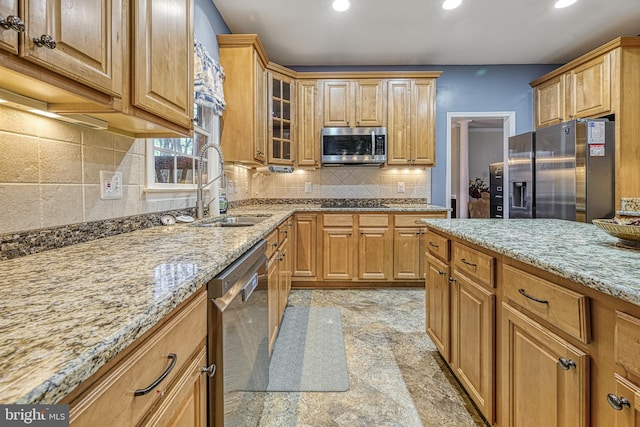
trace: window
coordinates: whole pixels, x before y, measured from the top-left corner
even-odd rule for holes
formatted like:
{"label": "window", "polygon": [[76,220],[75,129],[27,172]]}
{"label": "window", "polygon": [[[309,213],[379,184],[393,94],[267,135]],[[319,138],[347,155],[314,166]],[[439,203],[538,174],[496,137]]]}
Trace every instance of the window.
{"label": "window", "polygon": [[[212,130],[216,124],[217,116],[214,116],[212,108],[194,105],[194,112],[195,122],[193,138],[153,138],[147,140],[147,170],[146,191],[191,191],[197,189],[198,177],[198,166],[201,147],[208,143],[212,137]],[[206,157],[204,160],[203,181],[207,182],[209,169]]]}

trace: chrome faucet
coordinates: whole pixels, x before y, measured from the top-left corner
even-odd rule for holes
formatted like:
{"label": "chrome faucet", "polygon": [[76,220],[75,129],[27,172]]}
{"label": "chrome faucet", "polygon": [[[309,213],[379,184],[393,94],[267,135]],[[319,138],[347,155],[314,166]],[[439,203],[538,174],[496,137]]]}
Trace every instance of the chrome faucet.
{"label": "chrome faucet", "polygon": [[[224,160],[222,150],[218,145],[211,143],[207,143],[201,149],[198,167],[198,181],[196,207],[196,216],[198,220],[204,218],[204,206],[203,189],[219,179],[221,179],[221,186],[222,188],[226,187],[226,178],[224,172]],[[213,148],[218,152],[220,170],[220,174],[208,182],[203,184],[203,170],[204,156],[209,148]],[[212,202],[210,201],[207,205]]]}

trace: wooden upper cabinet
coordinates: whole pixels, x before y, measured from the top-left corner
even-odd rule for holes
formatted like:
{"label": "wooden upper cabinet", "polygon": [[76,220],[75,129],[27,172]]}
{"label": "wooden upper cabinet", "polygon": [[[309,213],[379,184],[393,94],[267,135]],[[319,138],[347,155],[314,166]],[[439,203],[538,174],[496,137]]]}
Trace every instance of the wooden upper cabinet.
{"label": "wooden upper cabinet", "polygon": [[[110,95],[121,96],[123,92],[124,59],[126,38],[126,20],[122,1],[92,0],[74,2],[72,6],[59,1],[47,0],[27,0],[22,3],[22,9],[18,8],[18,2],[14,0],[0,0],[0,18],[8,19],[9,15],[20,18],[24,25],[24,36],[20,37],[18,31],[0,29],[0,47],[9,52],[19,55],[26,60]],[[34,39],[40,40],[37,44]]]}
{"label": "wooden upper cabinet", "polygon": [[296,109],[297,131],[297,148],[296,161],[298,166],[319,166],[320,160],[320,126],[318,102],[318,83],[314,80],[302,80],[297,82],[297,96]]}
{"label": "wooden upper cabinet", "polygon": [[257,165],[264,164],[267,160],[267,131],[269,111],[269,101],[268,74],[266,67],[268,60],[258,36],[254,34],[245,35],[225,34],[217,36],[219,46],[220,62],[225,71],[224,91],[226,103],[226,108],[222,116],[223,123],[221,138],[222,149],[225,155],[225,160],[242,163]]}
{"label": "wooden upper cabinet", "polygon": [[350,81],[325,81],[323,84],[323,98],[324,102],[323,113],[323,123],[325,127],[348,127],[351,125],[352,105],[350,91]]}
{"label": "wooden upper cabinet", "polygon": [[388,148],[387,163],[391,165],[418,165],[431,166],[435,165],[435,79],[426,79],[424,80],[390,80],[387,84],[387,128]]}
{"label": "wooden upper cabinet", "polygon": [[606,53],[573,69],[567,73],[568,89],[567,102],[568,100],[569,119],[592,117],[611,111],[611,59],[610,61],[611,53]]}
{"label": "wooden upper cabinet", "polygon": [[538,86],[534,87],[534,102],[535,108],[534,115],[535,125],[536,129],[560,123],[564,121],[565,115],[565,94],[564,83],[565,79],[562,75],[554,78]]}
{"label": "wooden upper cabinet", "polygon": [[[12,16],[11,20],[18,29],[20,23],[24,24],[23,16],[20,13],[18,0],[0,0],[0,19],[6,19],[10,16]],[[19,32],[17,29],[8,29],[0,28],[0,49],[7,51],[14,54],[18,54]]]}
{"label": "wooden upper cabinet", "polygon": [[360,80],[332,80],[323,82],[323,123],[325,127],[373,127],[384,126],[384,88],[383,81],[378,79],[364,79]]}
{"label": "wooden upper cabinet", "polygon": [[270,164],[279,164],[290,165],[294,163],[294,138],[295,134],[294,119],[294,111],[295,81],[290,77],[269,71],[268,74],[268,79],[270,111],[269,117],[270,121],[268,128],[268,158]]}
{"label": "wooden upper cabinet", "polygon": [[[150,0],[135,0],[133,11],[132,57],[133,61],[132,88],[132,105],[187,128],[192,128],[193,99],[193,25],[194,7],[193,0],[165,0],[159,4]],[[82,22],[78,25],[87,25]]]}

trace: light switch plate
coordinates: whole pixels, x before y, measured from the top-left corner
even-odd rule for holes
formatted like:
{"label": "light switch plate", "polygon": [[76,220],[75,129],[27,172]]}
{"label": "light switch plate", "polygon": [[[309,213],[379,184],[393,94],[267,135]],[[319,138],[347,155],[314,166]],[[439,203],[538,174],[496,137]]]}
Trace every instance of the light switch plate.
{"label": "light switch plate", "polygon": [[123,198],[122,180],[122,172],[100,171],[100,196],[102,200],[119,199]]}
{"label": "light switch plate", "polygon": [[313,190],[313,186],[312,182],[305,182],[304,192],[307,193],[311,193]]}

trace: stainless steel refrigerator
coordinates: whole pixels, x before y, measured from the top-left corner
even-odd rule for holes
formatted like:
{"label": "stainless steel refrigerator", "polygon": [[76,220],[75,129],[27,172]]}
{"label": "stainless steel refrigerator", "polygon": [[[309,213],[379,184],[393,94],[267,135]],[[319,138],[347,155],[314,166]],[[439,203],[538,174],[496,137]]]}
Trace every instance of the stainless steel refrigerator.
{"label": "stainless steel refrigerator", "polygon": [[509,184],[508,188],[509,206],[509,218],[535,218],[534,193],[535,171],[534,157],[535,151],[535,136],[534,132],[528,132],[523,134],[517,135],[509,138],[508,151],[508,166]]}
{"label": "stainless steel refrigerator", "polygon": [[592,219],[613,217],[615,213],[614,184],[615,167],[614,162],[615,155],[614,122],[603,120],[575,120],[538,130],[531,137],[531,160],[527,165],[525,149],[519,150],[515,148],[523,146],[516,144],[520,136],[514,137],[514,156],[511,155],[511,138],[509,161],[510,217],[557,218],[590,223]]}

